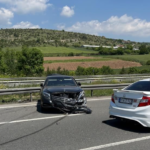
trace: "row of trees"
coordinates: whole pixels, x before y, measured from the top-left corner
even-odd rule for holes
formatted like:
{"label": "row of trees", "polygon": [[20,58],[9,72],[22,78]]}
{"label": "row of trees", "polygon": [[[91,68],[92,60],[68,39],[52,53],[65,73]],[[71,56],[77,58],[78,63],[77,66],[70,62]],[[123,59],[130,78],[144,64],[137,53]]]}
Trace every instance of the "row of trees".
{"label": "row of trees", "polygon": [[139,55],[144,54],[146,54],[150,53],[150,47],[146,47],[146,45],[141,45],[139,48],[139,50],[133,50],[133,47],[129,45],[128,44],[127,48],[123,49],[125,48],[121,48],[121,47],[116,50],[113,50],[113,48],[106,48],[102,47],[96,48],[94,49],[96,50],[100,53],[98,54],[105,55],[116,55],[131,54],[141,54]]}
{"label": "row of trees", "polygon": [[150,69],[138,69],[135,67],[125,68],[123,67],[119,72],[116,70],[112,69],[108,66],[104,66],[101,68],[97,68],[91,67],[85,68],[78,66],[77,70],[73,71],[65,70],[67,69],[62,69],[59,67],[55,70],[56,69],[49,70],[51,69],[47,68],[46,75],[55,74],[69,75],[73,76],[78,75],[76,76],[83,75],[104,75],[119,74],[136,74],[141,73],[139,74],[146,73],[150,73]]}
{"label": "row of trees", "polygon": [[3,74],[19,76],[31,76],[42,75],[44,70],[43,65],[43,56],[40,50],[33,48],[31,49],[25,46],[23,46],[22,49],[22,51],[17,51],[17,52],[13,50],[7,49],[6,51],[2,51],[2,49],[0,49],[0,73]]}
{"label": "row of trees", "polygon": [[78,66],[77,70],[74,72],[69,71],[65,69],[61,69],[61,67],[59,67],[55,70],[56,69],[49,70],[51,69],[47,68],[46,75],[55,74],[55,73],[65,75],[74,75],[72,76],[77,75],[93,75],[108,74],[114,74],[113,68],[112,70],[109,66],[104,66],[101,68],[97,68],[91,67],[85,68]]}

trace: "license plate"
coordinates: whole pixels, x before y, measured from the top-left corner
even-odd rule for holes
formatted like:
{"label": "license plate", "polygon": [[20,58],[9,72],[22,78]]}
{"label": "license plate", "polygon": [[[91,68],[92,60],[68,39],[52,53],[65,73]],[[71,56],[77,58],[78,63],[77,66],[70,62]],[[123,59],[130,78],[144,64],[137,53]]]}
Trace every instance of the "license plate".
{"label": "license plate", "polygon": [[133,100],[131,99],[119,98],[119,103],[130,104],[132,104]]}

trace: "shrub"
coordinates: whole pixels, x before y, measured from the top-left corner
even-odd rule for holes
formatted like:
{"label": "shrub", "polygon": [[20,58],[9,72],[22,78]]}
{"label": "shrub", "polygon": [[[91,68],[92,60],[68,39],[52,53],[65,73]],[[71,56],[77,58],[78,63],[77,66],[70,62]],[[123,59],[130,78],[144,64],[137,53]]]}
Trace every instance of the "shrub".
{"label": "shrub", "polygon": [[116,53],[119,55],[123,55],[124,53],[122,49],[123,48],[118,48]]}
{"label": "shrub", "polygon": [[150,65],[150,61],[149,59],[146,63],[146,65]]}
{"label": "shrub", "polygon": [[138,73],[138,72],[137,68],[133,67],[130,67],[128,71],[128,74],[133,74]]}
{"label": "shrub", "polygon": [[74,54],[75,53],[72,52],[68,53],[68,56],[74,56]]}
{"label": "shrub", "polygon": [[85,72],[85,68],[78,66],[76,71],[75,72],[76,75],[86,75]]}
{"label": "shrub", "polygon": [[106,75],[109,74],[113,74],[114,73],[113,70],[114,69],[112,69],[108,66],[103,66],[101,69],[101,73]]}
{"label": "shrub", "polygon": [[120,74],[126,74],[127,72],[124,67],[123,67],[120,72]]}
{"label": "shrub", "polygon": [[128,50],[123,51],[127,54],[131,54],[132,52],[132,51],[127,49]]}
{"label": "shrub", "polygon": [[138,72],[140,73],[142,74],[143,73],[149,73],[150,71],[150,70],[146,69],[143,69]]}

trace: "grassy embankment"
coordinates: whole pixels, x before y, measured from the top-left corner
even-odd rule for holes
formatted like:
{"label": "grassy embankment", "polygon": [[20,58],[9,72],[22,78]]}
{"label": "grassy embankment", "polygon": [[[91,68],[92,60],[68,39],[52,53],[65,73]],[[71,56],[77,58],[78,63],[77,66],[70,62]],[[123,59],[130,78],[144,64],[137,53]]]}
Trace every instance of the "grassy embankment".
{"label": "grassy embankment", "polygon": [[[84,48],[80,48],[66,47],[60,47],[50,46],[44,47],[38,46],[40,47],[34,47],[36,48],[40,50],[42,50],[40,51],[44,54],[42,55],[46,57],[57,56],[68,56],[69,53],[79,54],[82,55],[86,55],[84,56],[91,54],[96,54],[99,52],[92,50],[88,50]],[[22,47],[9,47],[9,49],[11,49],[17,51],[21,51],[22,49]],[[3,50],[4,52],[7,48],[3,48]],[[31,48],[33,48],[32,46]]]}

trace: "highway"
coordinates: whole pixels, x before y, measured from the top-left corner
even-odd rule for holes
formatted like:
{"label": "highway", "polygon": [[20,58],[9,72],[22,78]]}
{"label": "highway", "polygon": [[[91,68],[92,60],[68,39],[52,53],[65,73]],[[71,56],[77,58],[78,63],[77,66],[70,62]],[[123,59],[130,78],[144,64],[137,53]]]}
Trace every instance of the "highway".
{"label": "highway", "polygon": [[24,103],[18,104],[0,105],[0,150],[92,150],[96,149],[111,150],[140,150],[145,149],[149,150],[150,128],[145,128],[138,124],[133,122],[123,122],[112,119],[109,118],[108,110],[109,108],[110,97],[94,97],[92,98],[88,98],[88,106],[93,110],[93,114],[63,114],[62,112],[55,110],[52,111],[48,110],[43,113],[40,111],[40,107],[38,102]]}

